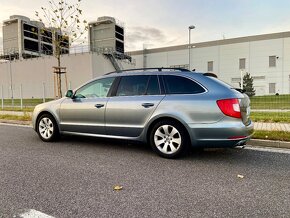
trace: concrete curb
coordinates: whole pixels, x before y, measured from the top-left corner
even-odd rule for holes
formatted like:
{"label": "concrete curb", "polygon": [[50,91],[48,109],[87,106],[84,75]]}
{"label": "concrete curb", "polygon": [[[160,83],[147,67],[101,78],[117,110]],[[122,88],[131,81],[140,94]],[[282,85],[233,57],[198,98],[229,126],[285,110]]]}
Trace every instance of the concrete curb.
{"label": "concrete curb", "polygon": [[290,149],[290,142],[279,141],[265,140],[255,139],[251,139],[247,144],[252,146],[265,147],[282,148],[286,148]]}
{"label": "concrete curb", "polygon": [[28,126],[32,126],[32,125],[31,121],[25,121],[11,120],[0,119],[0,123],[10,124],[23,125]]}
{"label": "concrete curb", "polygon": [[[260,147],[266,147],[281,148],[285,148],[290,149],[290,142],[279,141],[267,140],[255,139],[251,139],[247,144],[251,146]],[[0,119],[0,123],[12,124],[28,126],[32,126],[31,121],[24,121],[10,120],[6,120]]]}

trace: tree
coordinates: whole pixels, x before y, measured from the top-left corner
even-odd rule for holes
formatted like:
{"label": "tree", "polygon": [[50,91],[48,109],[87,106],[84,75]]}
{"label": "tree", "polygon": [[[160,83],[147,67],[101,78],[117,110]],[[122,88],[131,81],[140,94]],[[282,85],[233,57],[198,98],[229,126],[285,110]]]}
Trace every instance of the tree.
{"label": "tree", "polygon": [[[39,21],[44,23],[49,27],[48,29],[52,32],[52,36],[54,48],[53,54],[57,60],[58,73],[57,73],[59,84],[57,84],[58,88],[58,97],[62,97],[61,82],[61,59],[63,52],[63,48],[66,46],[70,47],[74,43],[81,40],[87,30],[88,30],[87,21],[81,19],[82,13],[80,6],[82,0],[78,0],[74,3],[71,3],[71,0],[48,0],[48,7],[41,7],[41,12],[36,11],[35,14]],[[41,32],[45,32],[46,28],[44,28]]]}
{"label": "tree", "polygon": [[255,94],[255,90],[253,86],[253,79],[250,74],[251,73],[246,73],[243,77],[243,89],[244,89],[246,94],[250,97],[254,96]]}

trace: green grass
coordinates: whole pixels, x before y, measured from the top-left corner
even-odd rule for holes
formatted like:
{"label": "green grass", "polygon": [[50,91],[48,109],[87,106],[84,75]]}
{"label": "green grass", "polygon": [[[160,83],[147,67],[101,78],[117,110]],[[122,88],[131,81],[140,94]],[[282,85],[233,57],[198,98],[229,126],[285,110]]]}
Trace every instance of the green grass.
{"label": "green grass", "polygon": [[[43,99],[23,99],[23,107],[34,107],[39,104],[43,103]],[[4,99],[4,106],[7,107],[12,107],[12,100],[10,99]],[[21,100],[19,99],[14,99],[14,104],[15,108],[16,108],[20,107],[21,103]],[[53,100],[54,99],[49,98],[45,100],[47,101],[46,102]],[[0,103],[2,103],[1,100],[0,98]]]}
{"label": "green grass", "polygon": [[17,107],[11,108],[13,107],[6,107],[2,108],[4,109],[0,108],[0,111],[10,111],[25,112],[33,112],[34,108],[35,107],[26,107],[22,109],[19,107],[15,108]]}
{"label": "green grass", "polygon": [[268,96],[257,96],[251,97],[251,109],[290,109],[290,95],[277,95],[279,96],[274,95],[270,95]]}
{"label": "green grass", "polygon": [[[281,95],[277,96],[272,94],[271,96],[257,96],[251,97],[251,109],[255,110],[256,109],[276,109],[281,110],[286,109],[290,110],[290,95]],[[290,123],[290,112],[257,112],[251,111],[251,119],[256,122],[283,122]],[[0,110],[5,111],[17,111],[32,112],[35,106],[43,102],[43,99],[23,99],[23,109],[20,108],[20,99],[14,99],[14,107],[11,106],[11,99],[4,99],[4,109],[0,109]],[[46,102],[52,100],[54,99],[46,99]],[[1,104],[1,98],[0,101]]]}
{"label": "green grass", "polygon": [[290,112],[251,112],[251,119],[255,122],[275,122],[273,123],[279,122],[286,123],[290,123]]}
{"label": "green grass", "polygon": [[251,137],[254,139],[258,139],[273,140],[286,141],[290,141],[290,134],[289,132],[281,131],[269,131],[259,130],[255,130],[254,135]]}

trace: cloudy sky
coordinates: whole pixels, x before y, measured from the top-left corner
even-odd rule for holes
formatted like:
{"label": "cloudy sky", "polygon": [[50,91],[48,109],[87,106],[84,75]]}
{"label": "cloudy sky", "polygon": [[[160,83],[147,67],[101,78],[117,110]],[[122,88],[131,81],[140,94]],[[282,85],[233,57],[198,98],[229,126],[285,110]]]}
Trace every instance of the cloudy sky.
{"label": "cloudy sky", "polygon": [[[152,48],[184,44],[188,43],[188,25],[195,25],[196,29],[192,31],[192,42],[201,42],[228,38],[277,32],[290,31],[290,0],[189,0],[82,0],[83,18],[89,21],[93,21],[102,16],[113,16],[125,24],[126,41],[125,42],[127,51],[134,50],[140,50],[144,47],[148,48]],[[48,0],[0,0],[0,23],[11,15],[16,14],[24,15],[36,20],[35,11],[40,11],[41,6],[47,6]],[[0,49],[2,45],[2,29],[1,27],[0,41]],[[73,3],[74,0],[67,0]]]}

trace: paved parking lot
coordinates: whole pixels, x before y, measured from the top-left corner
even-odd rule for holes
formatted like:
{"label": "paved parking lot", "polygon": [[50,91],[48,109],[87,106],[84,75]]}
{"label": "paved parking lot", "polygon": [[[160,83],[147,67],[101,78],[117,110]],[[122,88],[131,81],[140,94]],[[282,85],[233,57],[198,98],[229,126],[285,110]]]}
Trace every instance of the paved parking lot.
{"label": "paved parking lot", "polygon": [[[57,143],[43,143],[30,127],[0,126],[0,217],[19,217],[28,210],[34,210],[55,217],[185,217],[289,217],[290,211],[290,152],[281,153],[242,149],[213,150],[201,152],[194,151],[186,157],[178,160],[168,160],[156,156],[147,145],[90,138],[66,137]],[[114,185],[122,185],[124,189],[118,192],[113,190]]]}

